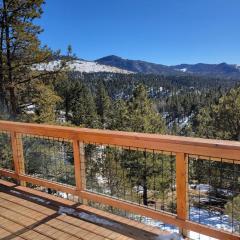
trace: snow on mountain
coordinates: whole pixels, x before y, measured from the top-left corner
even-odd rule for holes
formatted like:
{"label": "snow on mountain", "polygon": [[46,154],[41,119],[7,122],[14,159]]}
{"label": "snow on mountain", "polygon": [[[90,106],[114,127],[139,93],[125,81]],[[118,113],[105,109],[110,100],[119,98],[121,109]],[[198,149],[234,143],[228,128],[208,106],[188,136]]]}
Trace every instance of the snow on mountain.
{"label": "snow on mountain", "polygon": [[[99,72],[104,72],[119,73],[128,74],[132,73],[132,72],[115,67],[105,65],[90,61],[78,60],[73,60],[69,62],[68,62],[65,67],[66,70],[80,72],[90,73]],[[33,69],[40,71],[51,71],[58,70],[61,66],[62,63],[61,60],[56,60],[48,63],[43,63],[35,65],[34,65]]]}
{"label": "snow on mountain", "polygon": [[236,64],[235,67],[236,69],[240,71],[240,64]]}
{"label": "snow on mountain", "polygon": [[175,68],[174,70],[185,73],[189,70],[186,68],[179,68],[181,69]]}

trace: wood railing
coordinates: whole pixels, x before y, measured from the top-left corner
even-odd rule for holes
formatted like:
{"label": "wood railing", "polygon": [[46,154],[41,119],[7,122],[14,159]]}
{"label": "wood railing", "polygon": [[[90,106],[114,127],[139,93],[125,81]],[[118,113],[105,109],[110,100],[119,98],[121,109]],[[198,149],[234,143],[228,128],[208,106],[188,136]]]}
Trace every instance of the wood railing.
{"label": "wood railing", "polygon": [[[1,168],[0,175],[10,177],[18,180],[20,184],[30,183],[79,196],[82,199],[100,203],[112,206],[116,208],[156,219],[168,224],[172,224],[180,228],[183,232],[192,231],[219,239],[224,239],[235,240],[239,239],[239,235],[203,225],[189,220],[188,215],[188,157],[191,155],[196,155],[203,159],[207,159],[213,161],[223,161],[230,162],[234,159],[235,163],[240,163],[240,143],[238,142],[182,137],[161,135],[114,131],[67,127],[63,127],[51,125],[44,125],[20,123],[4,121],[0,121],[0,130],[10,134],[14,165],[14,171]],[[83,158],[84,154],[81,147],[86,142],[103,144],[114,146],[120,146],[124,148],[130,148],[170,152],[176,156],[176,185],[177,207],[177,214],[173,215],[135,204],[135,203],[88,191],[86,188],[85,169]],[[27,175],[24,170],[24,156],[22,146],[22,134],[51,138],[59,138],[67,140],[72,144],[73,150],[75,174],[75,186],[71,186]]]}

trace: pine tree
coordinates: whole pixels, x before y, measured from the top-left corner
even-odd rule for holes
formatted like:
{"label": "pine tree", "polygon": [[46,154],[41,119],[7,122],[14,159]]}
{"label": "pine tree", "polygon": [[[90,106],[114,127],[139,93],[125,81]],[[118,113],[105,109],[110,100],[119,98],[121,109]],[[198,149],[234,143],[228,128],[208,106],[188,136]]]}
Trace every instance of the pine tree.
{"label": "pine tree", "polygon": [[35,96],[33,99],[33,103],[35,106],[35,113],[33,119],[34,122],[41,123],[52,123],[56,122],[57,118],[56,113],[57,104],[61,103],[61,98],[57,95],[51,87],[40,83],[41,84],[36,84],[35,89]]}
{"label": "pine tree", "polygon": [[230,140],[240,140],[240,87],[235,89],[231,89],[225,96],[221,97],[217,103],[207,107],[201,109],[197,117],[196,130],[197,135],[201,137],[214,138]]}
{"label": "pine tree", "polygon": [[153,133],[162,133],[166,131],[165,126],[165,124],[160,114],[157,113],[153,107],[153,103],[151,101],[148,97],[146,89],[143,85],[138,85],[133,93],[133,97],[128,101],[129,123],[130,126],[132,131],[136,132]]}
{"label": "pine tree", "polygon": [[[196,117],[195,128],[196,135],[201,137],[208,138],[222,139],[239,141],[240,139],[240,87],[229,90],[229,92],[221,97],[214,103],[201,109]],[[239,210],[239,197],[238,193],[240,188],[238,177],[238,174],[232,174],[231,179],[228,174],[233,172],[233,165],[225,162],[212,162],[210,167],[208,162],[203,160],[202,161],[198,160],[193,162],[192,171],[194,176],[193,179],[197,179],[203,183],[209,183],[209,176],[206,174],[206,170],[211,172],[211,175],[215,177],[211,179],[212,193],[216,198],[222,199],[222,203],[229,201],[225,206],[226,212],[231,215],[232,210],[236,211],[234,218],[239,218],[238,212]],[[234,189],[234,198],[226,196],[223,192],[219,191],[226,186],[230,189]],[[238,172],[240,168],[237,164],[234,169],[234,171]]]}
{"label": "pine tree", "polygon": [[[0,113],[3,112],[6,104],[5,103],[5,95],[4,86],[3,65],[3,45],[4,31],[3,18],[3,14],[1,10],[0,13]],[[1,4],[0,6],[1,8]]]}
{"label": "pine tree", "polygon": [[76,89],[75,87],[76,85],[71,73],[67,73],[62,75],[62,78],[58,78],[58,81],[54,84],[56,93],[62,98],[61,106],[60,107],[65,113],[65,118],[67,122],[71,120],[70,111],[71,113],[71,107],[73,106],[74,96],[75,98],[74,94],[76,93]]}
{"label": "pine tree", "polygon": [[74,85],[73,96],[71,108],[72,114],[72,123],[78,126],[82,126],[86,127],[95,128],[99,127],[99,122],[93,97],[91,93],[87,87],[81,83],[77,81]]}
{"label": "pine tree", "polygon": [[[233,220],[238,222],[239,224],[240,218],[240,195],[237,196],[233,198],[233,200],[228,202],[225,206],[225,213],[230,216]],[[240,225],[238,224],[234,224],[235,231],[238,232],[240,231]]]}
{"label": "pine tree", "polygon": [[[161,115],[159,115],[153,107],[152,103],[148,97],[146,89],[143,85],[138,85],[134,91],[132,98],[125,103],[121,100],[115,103],[115,115],[114,128],[120,130],[148,133],[165,133],[165,125]],[[152,155],[144,151],[124,151],[123,153],[124,157],[123,158],[122,167],[126,169],[127,173],[128,180],[134,181],[137,185],[142,187],[143,191],[142,200],[144,205],[148,205],[148,189],[150,185],[149,178],[153,177],[152,168],[152,164],[150,163],[152,159]]]}
{"label": "pine tree", "polygon": [[98,86],[97,92],[96,95],[96,103],[97,113],[99,116],[102,127],[103,128],[110,128],[112,119],[112,111],[111,100],[106,90],[102,81],[101,81]]}
{"label": "pine tree", "polygon": [[123,100],[118,100],[113,103],[113,116],[112,122],[111,129],[123,131],[131,131],[131,127],[129,124],[129,117],[130,117],[128,109],[127,102]]}
{"label": "pine tree", "polygon": [[[44,0],[0,0],[0,23],[1,27],[0,44],[0,89],[5,94],[0,94],[1,102],[7,102],[10,113],[13,118],[16,118],[20,112],[19,103],[19,96],[18,92],[23,84],[36,80],[42,79],[49,75],[49,72],[45,72],[33,71],[33,65],[48,61],[51,56],[50,50],[46,47],[42,47],[38,37],[42,30],[39,26],[35,25],[36,19],[40,18],[42,13],[42,6]],[[56,73],[52,72],[51,75]]]}

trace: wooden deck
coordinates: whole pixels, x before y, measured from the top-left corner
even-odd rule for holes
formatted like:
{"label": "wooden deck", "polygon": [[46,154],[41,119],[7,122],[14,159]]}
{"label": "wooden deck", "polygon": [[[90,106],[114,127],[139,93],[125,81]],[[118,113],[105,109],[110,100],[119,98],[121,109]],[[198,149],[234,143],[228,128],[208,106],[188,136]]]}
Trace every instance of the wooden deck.
{"label": "wooden deck", "polygon": [[77,204],[68,200],[66,200],[34,190],[19,186],[0,180],[0,239],[9,240],[11,239],[20,240],[24,239],[29,240],[60,239],[75,240],[79,239],[90,240],[112,239],[117,240],[140,239],[140,240],[147,239],[152,240],[157,239],[159,234],[166,234],[155,228],[121,217],[116,216],[87,206]]}

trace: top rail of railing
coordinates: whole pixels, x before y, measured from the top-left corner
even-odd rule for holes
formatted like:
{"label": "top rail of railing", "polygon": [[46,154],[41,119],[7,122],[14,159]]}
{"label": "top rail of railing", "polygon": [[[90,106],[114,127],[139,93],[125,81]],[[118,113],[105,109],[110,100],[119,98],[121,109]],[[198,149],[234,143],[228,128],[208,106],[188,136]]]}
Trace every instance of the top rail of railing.
{"label": "top rail of railing", "polygon": [[194,155],[203,156],[209,156],[224,159],[240,160],[240,142],[234,141],[218,140],[198,138],[166,135],[141,133],[105,130],[81,128],[60,126],[41,124],[35,124],[14,122],[0,121],[0,130],[25,134],[29,134],[50,137],[62,138],[70,140],[77,140],[85,142],[89,142],[113,145],[139,148],[144,149],[153,149],[162,151],[162,150],[176,153],[181,152]]}

